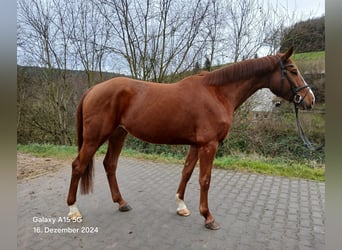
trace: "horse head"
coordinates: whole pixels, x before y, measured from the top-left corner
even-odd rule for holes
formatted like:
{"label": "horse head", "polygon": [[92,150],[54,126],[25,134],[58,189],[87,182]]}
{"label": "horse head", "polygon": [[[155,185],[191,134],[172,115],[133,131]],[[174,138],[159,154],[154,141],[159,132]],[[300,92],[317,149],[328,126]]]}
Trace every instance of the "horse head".
{"label": "horse head", "polygon": [[281,97],[293,103],[298,107],[302,109],[311,109],[315,102],[315,97],[311,89],[302,76],[299,70],[294,61],[290,58],[293,53],[293,46],[285,53],[278,53],[277,55],[279,59],[278,64],[274,73],[270,81],[270,88],[272,92]]}

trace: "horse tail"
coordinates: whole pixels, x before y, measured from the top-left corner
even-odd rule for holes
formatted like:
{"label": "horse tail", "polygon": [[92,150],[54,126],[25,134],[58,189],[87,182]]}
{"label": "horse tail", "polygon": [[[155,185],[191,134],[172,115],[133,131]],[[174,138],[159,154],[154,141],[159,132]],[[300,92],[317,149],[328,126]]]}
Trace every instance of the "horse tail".
{"label": "horse tail", "polygon": [[[93,180],[94,176],[93,167],[94,163],[93,156],[87,165],[85,170],[81,178],[80,189],[81,187],[81,194],[87,194],[93,191]],[[77,135],[78,151],[79,153],[81,149],[83,144],[83,102],[85,97],[89,91],[90,89],[82,96],[82,98],[77,109]]]}

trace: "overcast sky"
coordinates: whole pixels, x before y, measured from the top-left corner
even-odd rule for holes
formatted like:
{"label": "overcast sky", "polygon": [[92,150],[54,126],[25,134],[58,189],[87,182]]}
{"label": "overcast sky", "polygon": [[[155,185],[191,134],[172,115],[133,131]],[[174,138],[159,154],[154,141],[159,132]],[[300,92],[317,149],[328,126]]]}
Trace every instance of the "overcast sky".
{"label": "overcast sky", "polygon": [[297,20],[305,20],[312,17],[319,17],[325,14],[325,0],[276,0],[270,1],[274,7],[278,5],[278,9],[288,10],[288,13],[294,13]]}

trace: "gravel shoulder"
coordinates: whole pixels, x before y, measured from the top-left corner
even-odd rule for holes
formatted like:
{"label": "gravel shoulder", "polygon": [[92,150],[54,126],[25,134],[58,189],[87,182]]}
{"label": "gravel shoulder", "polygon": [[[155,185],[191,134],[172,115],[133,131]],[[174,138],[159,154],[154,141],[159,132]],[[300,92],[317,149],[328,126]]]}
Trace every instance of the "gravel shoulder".
{"label": "gravel shoulder", "polygon": [[49,173],[56,172],[62,168],[70,167],[72,160],[70,159],[60,159],[37,157],[30,154],[17,153],[17,180],[24,180],[33,179]]}

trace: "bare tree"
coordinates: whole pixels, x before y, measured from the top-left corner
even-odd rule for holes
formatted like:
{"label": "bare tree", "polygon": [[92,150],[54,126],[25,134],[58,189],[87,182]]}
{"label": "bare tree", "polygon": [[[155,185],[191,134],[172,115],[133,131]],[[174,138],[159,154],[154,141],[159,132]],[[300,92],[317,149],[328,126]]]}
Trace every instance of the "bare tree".
{"label": "bare tree", "polygon": [[265,37],[269,34],[265,33],[267,24],[272,20],[268,20],[268,15],[267,10],[264,9],[262,3],[257,0],[235,0],[229,2],[227,6],[227,14],[228,18],[227,23],[227,30],[229,45],[232,51],[232,58],[234,62],[235,62],[244,58],[250,58],[255,55],[258,51],[264,45]]}
{"label": "bare tree", "polygon": [[199,39],[201,32],[201,28],[208,13],[209,2],[200,0],[192,1],[151,0],[145,1],[133,0],[111,1],[103,0],[97,1],[93,0],[100,12],[111,26],[112,30],[112,35],[114,42],[111,49],[117,55],[126,60],[132,77],[147,80],[152,80],[160,82],[165,80],[166,74],[170,75],[170,73],[176,74],[189,69],[193,66],[200,52],[205,47],[205,40]]}
{"label": "bare tree", "polygon": [[64,144],[68,144],[72,143],[69,131],[69,127],[72,112],[69,108],[72,100],[73,92],[72,86],[68,84],[66,76],[68,67],[73,63],[69,57],[70,53],[69,48],[72,26],[67,25],[68,9],[64,2],[59,0],[55,0],[48,2],[40,0],[32,0],[30,1],[22,0],[18,2],[19,11],[18,21],[22,27],[27,28],[27,33],[22,33],[18,34],[18,40],[22,41],[22,45],[24,53],[36,61],[45,69],[38,77],[41,88],[36,95],[37,101],[31,109],[32,115],[31,125],[42,131],[50,135],[56,143]]}
{"label": "bare tree", "polygon": [[210,17],[205,20],[205,26],[207,34],[206,35],[208,36],[203,38],[208,40],[207,50],[207,54],[205,57],[206,59],[205,64],[209,61],[210,63],[209,68],[205,67],[207,70],[211,70],[212,62],[213,62],[219,48],[219,44],[223,42],[221,33],[222,35],[223,27],[225,26],[224,21],[224,14],[222,2],[218,0],[212,0],[211,2],[210,0],[209,12],[209,16]]}
{"label": "bare tree", "polygon": [[82,66],[87,75],[88,87],[92,86],[95,82],[94,76],[95,72],[100,72],[100,81],[102,81],[102,67],[104,62],[104,58],[107,52],[107,48],[110,37],[110,31],[105,19],[98,15],[99,14],[94,6],[92,1],[77,0],[72,2],[72,5],[70,9],[70,23],[73,27],[72,39],[74,47],[74,52],[77,59]]}
{"label": "bare tree", "polygon": [[264,48],[267,49],[267,54],[275,54],[280,48],[281,38],[283,33],[286,26],[290,25],[290,21],[298,15],[294,11],[293,13],[289,13],[288,9],[282,5],[280,6],[278,2],[274,3],[275,4],[268,3],[265,12],[269,20],[266,24],[263,31],[265,35]]}

